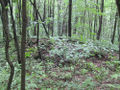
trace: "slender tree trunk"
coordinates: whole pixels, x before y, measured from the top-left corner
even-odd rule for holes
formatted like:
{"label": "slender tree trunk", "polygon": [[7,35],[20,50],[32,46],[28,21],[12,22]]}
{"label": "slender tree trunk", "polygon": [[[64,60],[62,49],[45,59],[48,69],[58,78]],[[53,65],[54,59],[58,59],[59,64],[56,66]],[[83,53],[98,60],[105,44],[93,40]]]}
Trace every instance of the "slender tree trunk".
{"label": "slender tree trunk", "polygon": [[[99,18],[99,29],[97,35],[97,40],[101,39],[100,38],[101,33],[102,29],[103,20],[101,19],[103,19],[103,15],[102,14]],[[104,8],[104,0],[102,0],[101,5],[101,11],[103,14]]]}
{"label": "slender tree trunk", "polygon": [[[119,19],[119,25],[120,23],[120,0],[116,0],[116,4],[118,9]],[[119,42],[119,61],[120,59],[120,31],[119,32],[118,30],[119,40],[118,38]],[[120,30],[120,25],[119,26],[119,30]]]}
{"label": "slender tree trunk", "polygon": [[61,14],[60,9],[61,11],[61,2],[62,1],[58,0],[57,4],[58,2],[58,7],[57,5],[58,9],[58,16],[57,20],[58,26],[57,25],[58,29],[58,35],[61,36],[61,21],[60,20]]}
{"label": "slender tree trunk", "polygon": [[76,34],[77,30],[76,23],[77,25],[79,17],[77,15],[75,18],[75,27],[73,33],[74,34]]}
{"label": "slender tree trunk", "polygon": [[[38,21],[37,24],[37,47],[39,47],[39,23]],[[37,22],[38,20],[38,14],[36,12],[36,16]]]}
{"label": "slender tree trunk", "polygon": [[[83,25],[82,31],[84,35],[85,29],[86,17],[86,9],[84,12],[83,24],[82,27]],[[87,8],[87,1],[85,0],[85,8]]]}
{"label": "slender tree trunk", "polygon": [[43,10],[44,8],[43,15],[43,23],[46,24],[46,0],[44,0],[44,5]]}
{"label": "slender tree trunk", "polygon": [[44,8],[43,19],[43,20],[45,24],[46,14],[46,0],[44,0]]}
{"label": "slender tree trunk", "polygon": [[26,39],[26,35],[27,21],[26,8],[26,3],[27,1],[26,0],[22,0],[22,35],[21,48],[21,65],[22,63],[21,68],[21,90],[25,90],[25,73],[26,75],[25,62],[26,62],[25,59],[25,51]]}
{"label": "slender tree trunk", "polygon": [[66,29],[67,18],[68,10],[67,12],[68,8],[66,8],[65,13],[63,17],[62,26],[62,35],[66,35],[67,37],[67,27]]}
{"label": "slender tree trunk", "polygon": [[34,0],[33,4],[34,2],[33,10],[34,22],[34,36],[36,36],[37,30],[36,25],[37,27],[36,22],[37,24],[36,19],[36,9],[35,11],[36,7],[36,0]]}
{"label": "slender tree trunk", "polygon": [[22,25],[21,20],[21,0],[18,0],[18,20],[19,26],[18,24],[19,30],[20,36],[21,34],[21,23]]}
{"label": "slender tree trunk", "polygon": [[50,4],[51,0],[48,0],[48,19],[49,17],[48,21],[49,19],[48,24],[48,32],[50,36]]}
{"label": "slender tree trunk", "polygon": [[[97,23],[97,16],[95,14],[94,21],[94,33],[96,33]],[[93,35],[93,39],[95,39],[95,35]]]}
{"label": "slender tree trunk", "polygon": [[89,32],[90,36],[90,39],[92,39],[92,33],[91,35],[92,31],[92,24],[93,20],[91,19],[92,15],[88,12],[89,22],[89,26],[90,34]]}
{"label": "slender tree trunk", "polygon": [[69,11],[68,24],[68,36],[71,37],[72,35],[72,23],[71,25],[72,17],[72,0],[69,0]]}
{"label": "slender tree trunk", "polygon": [[2,13],[1,20],[2,18],[3,29],[5,36],[5,51],[6,59],[9,65],[11,70],[9,79],[8,83],[7,90],[11,90],[11,86],[14,74],[14,68],[13,64],[10,60],[9,53],[9,30],[8,21],[9,23],[8,16],[8,9],[6,8],[8,4],[8,2],[4,0],[2,0],[0,1],[2,8]]}
{"label": "slender tree trunk", "polygon": [[52,32],[52,37],[54,34],[54,18],[55,14],[54,16],[55,6],[55,0],[53,0],[53,4],[51,5],[53,5],[52,12],[52,28],[51,26]]}
{"label": "slender tree trunk", "polygon": [[113,44],[114,44],[114,40],[116,31],[117,22],[118,14],[117,11],[115,17],[114,29],[111,41],[112,43]]}
{"label": "slender tree trunk", "polygon": [[66,22],[64,17],[62,25],[62,35],[65,35],[66,26]]}
{"label": "slender tree trunk", "polygon": [[68,34],[68,22],[66,22],[65,26],[66,30],[65,31],[67,37]]}
{"label": "slender tree trunk", "polygon": [[[97,30],[98,20],[97,19],[98,15],[95,15],[94,18],[94,34],[96,34]],[[98,0],[94,3],[96,3],[96,11],[97,13],[99,9],[97,5],[98,5]],[[95,40],[95,35],[93,35],[93,40]]]}

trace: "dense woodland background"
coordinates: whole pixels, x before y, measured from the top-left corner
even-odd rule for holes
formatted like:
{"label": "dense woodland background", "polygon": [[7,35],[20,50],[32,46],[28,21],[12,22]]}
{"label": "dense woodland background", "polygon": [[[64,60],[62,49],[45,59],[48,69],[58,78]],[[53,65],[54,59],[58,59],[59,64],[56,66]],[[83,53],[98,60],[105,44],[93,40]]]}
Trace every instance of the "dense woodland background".
{"label": "dense woodland background", "polygon": [[120,20],[119,22],[120,14],[120,0],[0,0],[0,30],[1,28],[0,37],[0,89],[3,90],[50,90],[79,90],[83,89],[88,90],[88,89],[93,90],[93,89],[97,90],[116,89],[120,89],[120,69],[120,31]]}

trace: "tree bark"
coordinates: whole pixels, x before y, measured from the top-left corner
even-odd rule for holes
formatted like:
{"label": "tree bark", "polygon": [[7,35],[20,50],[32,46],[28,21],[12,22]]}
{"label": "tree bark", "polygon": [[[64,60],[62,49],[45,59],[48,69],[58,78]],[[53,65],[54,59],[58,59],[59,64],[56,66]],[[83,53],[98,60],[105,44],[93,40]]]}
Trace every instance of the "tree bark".
{"label": "tree bark", "polygon": [[46,0],[44,0],[44,8],[43,19],[43,20],[45,24],[46,14]]}
{"label": "tree bark", "polygon": [[120,0],[116,0],[116,4],[118,9],[119,16],[120,18]]}
{"label": "tree bark", "polygon": [[33,3],[34,3],[33,10],[34,22],[34,34],[32,35],[36,36],[37,31],[37,27],[36,29],[37,25],[36,22],[37,24],[36,14],[36,9],[35,11],[36,7],[36,0],[34,0]]}
{"label": "tree bark", "polygon": [[72,35],[72,23],[71,25],[72,17],[72,0],[69,0],[69,11],[68,24],[68,36],[71,37]]}
{"label": "tree bark", "polygon": [[25,62],[26,62],[25,59],[25,51],[26,39],[26,35],[27,21],[26,8],[26,0],[22,0],[22,35],[21,48],[21,90],[25,90],[25,73],[26,75]]}
{"label": "tree bark", "polygon": [[52,30],[52,37],[54,34],[54,18],[55,14],[54,16],[55,8],[55,0],[53,0],[53,4],[51,5],[53,5],[52,10],[52,24],[51,22],[52,26],[51,28]]}
{"label": "tree bark", "polygon": [[114,40],[116,31],[117,22],[118,14],[117,11],[115,17],[114,29],[111,41],[112,43],[113,44],[114,44]]}
{"label": "tree bark", "polygon": [[[97,35],[97,40],[101,39],[100,38],[101,33],[102,29],[103,20],[101,19],[103,19],[103,15],[102,14],[99,18],[99,29]],[[101,11],[103,14],[104,8],[104,0],[102,0],[101,5]]]}

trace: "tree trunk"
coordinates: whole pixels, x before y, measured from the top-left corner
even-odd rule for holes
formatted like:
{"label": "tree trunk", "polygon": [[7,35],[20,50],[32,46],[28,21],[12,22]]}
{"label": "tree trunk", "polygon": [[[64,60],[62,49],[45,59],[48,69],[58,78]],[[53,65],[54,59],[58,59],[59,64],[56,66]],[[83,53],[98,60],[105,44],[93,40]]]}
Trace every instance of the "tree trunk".
{"label": "tree trunk", "polygon": [[13,64],[10,60],[9,53],[9,30],[8,21],[9,23],[8,16],[8,9],[6,8],[8,4],[9,3],[5,0],[1,0],[0,2],[2,7],[2,13],[1,20],[2,18],[3,29],[5,36],[5,51],[6,59],[9,65],[11,70],[9,79],[8,83],[7,90],[11,90],[11,86],[14,74],[14,68]]}
{"label": "tree trunk", "polygon": [[75,18],[75,25],[74,29],[73,34],[76,34],[77,30],[76,23],[77,25],[79,17],[77,15]]}
{"label": "tree trunk", "polygon": [[[103,19],[103,15],[102,14],[99,18],[99,29],[97,35],[97,40],[101,39],[100,38],[101,33],[102,29],[103,20],[101,19]],[[104,8],[104,0],[102,0],[101,5],[101,11],[103,14]]]}
{"label": "tree trunk", "polygon": [[17,3],[18,7],[18,21],[19,25],[18,25],[20,36],[21,34],[21,23],[22,25],[21,20],[21,0],[18,0],[18,5]]}
{"label": "tree trunk", "polygon": [[58,27],[57,25],[58,29],[58,34],[60,37],[62,32],[61,31],[61,20],[60,22],[61,15],[61,11],[60,13],[61,7],[61,2],[62,1],[58,0],[57,4],[58,2],[58,16],[57,21]]}
{"label": "tree trunk", "polygon": [[[116,0],[116,4],[118,9],[119,19],[119,25],[120,23],[120,0]],[[119,39],[119,61],[120,59],[120,31],[119,32],[118,30],[119,37],[118,41]],[[119,30],[120,30],[120,25],[119,26]]]}
{"label": "tree trunk", "polygon": [[33,11],[34,21],[34,31],[33,35],[36,36],[37,30],[36,26],[37,26],[36,22],[37,24],[36,15],[36,9],[35,11],[36,7],[36,0],[34,0],[33,4],[34,3]]}
{"label": "tree trunk", "polygon": [[71,34],[72,30],[72,23],[71,25],[72,17],[72,0],[69,0],[69,11],[68,24],[68,36],[71,37],[72,36],[72,32]]}
{"label": "tree trunk", "polygon": [[62,27],[62,35],[66,35],[67,37],[67,30],[66,26],[67,20],[68,8],[66,8],[65,13],[63,16]]}
{"label": "tree trunk", "polygon": [[52,24],[51,30],[52,28],[52,37],[54,34],[54,18],[55,14],[54,16],[55,6],[55,0],[53,0],[53,4],[51,5],[53,5],[52,12],[52,23],[51,26]]}
{"label": "tree trunk", "polygon": [[[37,47],[39,47],[39,23],[38,21],[37,24]],[[38,14],[36,12],[36,16],[37,22],[38,20]]]}
{"label": "tree trunk", "polygon": [[111,41],[112,43],[113,44],[114,44],[114,40],[116,31],[117,22],[118,14],[117,11],[115,17],[114,29]]}
{"label": "tree trunk", "polygon": [[44,8],[43,19],[43,20],[45,24],[46,14],[46,0],[44,0]]}
{"label": "tree trunk", "polygon": [[21,65],[22,63],[21,68],[21,90],[25,90],[25,73],[26,75],[25,62],[26,62],[25,59],[25,52],[26,38],[26,33],[27,21],[26,8],[26,0],[22,0],[22,35],[21,48]]}
{"label": "tree trunk", "polygon": [[50,36],[50,4],[51,0],[48,0],[48,32]]}

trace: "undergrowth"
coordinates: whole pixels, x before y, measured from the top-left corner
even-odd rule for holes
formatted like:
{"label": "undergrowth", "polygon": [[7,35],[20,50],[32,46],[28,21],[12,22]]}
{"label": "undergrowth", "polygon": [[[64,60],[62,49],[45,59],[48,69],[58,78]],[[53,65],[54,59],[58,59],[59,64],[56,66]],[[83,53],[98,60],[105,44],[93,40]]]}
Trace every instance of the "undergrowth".
{"label": "undergrowth", "polygon": [[[27,48],[26,57],[26,90],[43,90],[45,89],[50,90],[54,89],[55,90],[70,90],[68,89],[75,90],[79,90],[83,89],[87,90],[100,89],[120,89],[119,85],[120,79],[119,80],[120,74],[119,68],[120,70],[120,68],[117,53],[118,49],[116,45],[112,45],[111,43],[102,41],[101,42],[95,41],[90,40],[82,42],[82,41],[74,39],[58,38],[52,38],[50,39],[44,39],[44,41],[40,43],[40,51],[42,48],[42,58],[44,59],[37,58],[37,60],[34,59],[34,54],[38,53],[36,46],[29,47]],[[1,90],[5,90],[6,89],[10,71],[10,69],[8,65],[5,60],[5,57],[3,56],[4,50],[4,48],[1,48],[0,57],[1,62],[0,65],[0,88]],[[14,79],[12,85],[12,90],[20,90],[20,67],[21,66],[16,63],[16,57],[15,55],[11,55],[11,59],[14,64],[15,68],[15,72]],[[10,52],[15,53],[13,47]]]}

